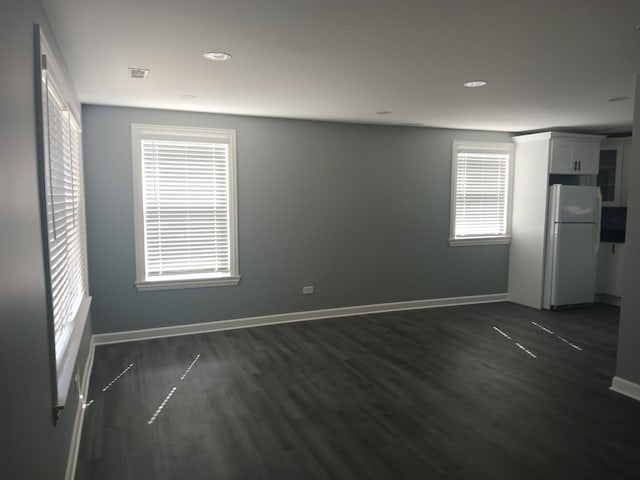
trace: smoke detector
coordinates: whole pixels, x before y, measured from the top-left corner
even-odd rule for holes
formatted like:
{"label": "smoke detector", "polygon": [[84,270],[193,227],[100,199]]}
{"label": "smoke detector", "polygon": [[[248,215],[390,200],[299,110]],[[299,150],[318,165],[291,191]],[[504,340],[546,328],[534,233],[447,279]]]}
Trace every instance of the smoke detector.
{"label": "smoke detector", "polygon": [[144,79],[148,77],[149,73],[149,69],[141,68],[131,68],[131,67],[128,69],[130,78],[135,79]]}

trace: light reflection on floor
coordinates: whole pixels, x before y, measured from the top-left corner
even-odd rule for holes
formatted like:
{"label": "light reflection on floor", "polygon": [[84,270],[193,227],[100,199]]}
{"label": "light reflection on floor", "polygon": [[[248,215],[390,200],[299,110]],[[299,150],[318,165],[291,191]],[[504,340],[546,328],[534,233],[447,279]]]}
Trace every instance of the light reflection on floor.
{"label": "light reflection on floor", "polygon": [[494,326],[493,325],[493,329],[507,339],[514,342],[518,348],[519,348],[533,358],[537,358],[537,356],[528,349],[525,347],[520,343],[513,340],[512,337],[500,329]]}
{"label": "light reflection on floor", "polygon": [[535,322],[531,322],[533,325],[539,328],[549,334],[554,336],[563,342],[567,344],[573,348],[577,350],[582,351],[583,349],[577,345],[571,342],[547,328]]}
{"label": "light reflection on floor", "polygon": [[[147,423],[149,425],[153,424],[166,405],[173,395],[177,389],[175,385],[156,410]],[[179,380],[181,381],[185,379],[200,357],[200,354],[197,354],[194,359],[181,376]]]}

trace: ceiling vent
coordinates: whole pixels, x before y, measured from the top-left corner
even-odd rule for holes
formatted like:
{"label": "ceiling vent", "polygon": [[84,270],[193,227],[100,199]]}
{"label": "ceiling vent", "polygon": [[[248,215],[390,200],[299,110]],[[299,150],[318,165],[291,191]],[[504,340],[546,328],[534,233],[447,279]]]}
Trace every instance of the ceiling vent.
{"label": "ceiling vent", "polygon": [[149,69],[139,68],[130,68],[128,69],[130,78],[135,79],[144,79],[148,77],[149,73]]}

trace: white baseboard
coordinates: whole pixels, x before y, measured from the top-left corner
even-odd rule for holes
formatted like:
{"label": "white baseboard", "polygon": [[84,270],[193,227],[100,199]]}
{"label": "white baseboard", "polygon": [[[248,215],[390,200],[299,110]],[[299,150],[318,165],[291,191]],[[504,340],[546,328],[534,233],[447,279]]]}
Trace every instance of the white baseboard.
{"label": "white baseboard", "polygon": [[472,304],[499,302],[508,300],[508,293],[496,294],[456,297],[411,301],[356,306],[270,315],[175,326],[99,334],[93,336],[94,345],[99,345],[166,337],[218,331],[275,324],[315,320],[321,319],[406,310]]}
{"label": "white baseboard", "polygon": [[79,398],[75,414],[74,423],[69,451],[65,480],[73,480],[75,476],[81,436],[84,416],[84,404],[87,400],[88,390],[91,372],[93,367],[94,354],[95,350],[95,343],[92,335],[87,356],[85,363],[80,389],[81,398]]}
{"label": "white baseboard", "polygon": [[640,384],[635,383],[616,376],[612,380],[611,390],[634,399],[640,401]]}

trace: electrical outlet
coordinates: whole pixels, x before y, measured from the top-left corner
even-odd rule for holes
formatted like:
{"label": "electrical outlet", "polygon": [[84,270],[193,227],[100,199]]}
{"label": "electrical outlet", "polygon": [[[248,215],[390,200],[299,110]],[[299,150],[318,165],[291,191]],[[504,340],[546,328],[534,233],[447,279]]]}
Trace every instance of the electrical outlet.
{"label": "electrical outlet", "polygon": [[313,294],[314,292],[314,287],[312,286],[303,286],[302,293],[305,295]]}

